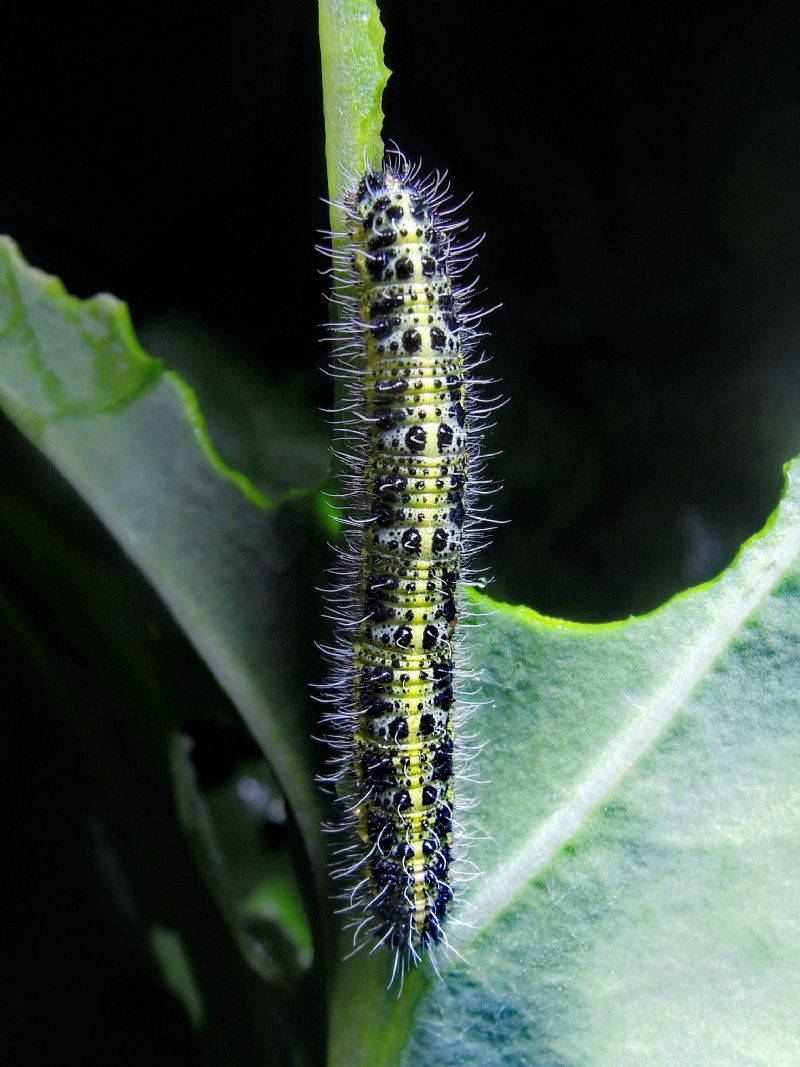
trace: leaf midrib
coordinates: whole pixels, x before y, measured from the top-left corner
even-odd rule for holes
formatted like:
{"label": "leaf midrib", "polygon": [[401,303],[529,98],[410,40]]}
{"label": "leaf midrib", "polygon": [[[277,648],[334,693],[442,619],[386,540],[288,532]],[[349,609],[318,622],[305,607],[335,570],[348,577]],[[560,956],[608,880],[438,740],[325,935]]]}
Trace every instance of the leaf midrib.
{"label": "leaf midrib", "polygon": [[[621,781],[664,732],[711,670],[741,627],[783,579],[800,554],[800,522],[789,506],[788,498],[793,469],[787,472],[787,484],[780,510],[760,534],[745,546],[737,559],[715,584],[728,580],[727,603],[716,614],[683,656],[673,665],[661,687],[647,703],[638,719],[621,731],[602,751],[573,791],[571,798],[534,830],[493,871],[482,876],[479,889],[471,899],[471,910],[482,918],[479,926],[456,925],[449,938],[454,948],[459,949],[485,932],[570,840],[585,821],[596,809],[602,806]],[[735,581],[735,570],[746,565],[749,552],[757,553],[752,572],[741,586]],[[707,594],[708,586],[683,595],[691,596]],[[674,601],[660,610],[671,610]]]}

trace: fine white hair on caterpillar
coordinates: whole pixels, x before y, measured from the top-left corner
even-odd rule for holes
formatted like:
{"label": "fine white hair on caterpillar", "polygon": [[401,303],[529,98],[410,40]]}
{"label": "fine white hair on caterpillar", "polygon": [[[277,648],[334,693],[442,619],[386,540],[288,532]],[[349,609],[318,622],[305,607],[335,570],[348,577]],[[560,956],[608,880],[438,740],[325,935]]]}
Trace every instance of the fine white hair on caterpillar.
{"label": "fine white hair on caterpillar", "polygon": [[478,576],[469,566],[490,524],[477,500],[489,484],[484,476],[483,435],[495,401],[478,395],[489,381],[478,373],[486,358],[479,352],[481,311],[471,307],[477,281],[463,281],[480,240],[467,240],[444,173],[420,177],[420,167],[392,148],[380,167],[349,181],[338,207],[346,228],[328,234],[334,306],[332,375],[342,382],[333,450],[342,467],[339,507],[344,536],[328,600],[337,635],[327,653],[334,667],[324,695],[328,738],[335,751],[330,761],[342,819],[333,877],[344,884],[342,911],[350,916],[355,950],[369,943],[394,950],[393,980],[437,945],[449,949],[445,922],[461,884],[473,876],[467,856],[469,832],[462,814],[472,806],[463,791],[476,750],[461,728],[473,705],[461,621],[468,609],[463,589]]}

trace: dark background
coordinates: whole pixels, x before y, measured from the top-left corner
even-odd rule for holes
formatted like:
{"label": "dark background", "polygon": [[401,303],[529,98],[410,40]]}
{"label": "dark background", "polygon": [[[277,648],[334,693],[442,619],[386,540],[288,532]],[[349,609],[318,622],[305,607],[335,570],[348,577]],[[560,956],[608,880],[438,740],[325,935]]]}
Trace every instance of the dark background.
{"label": "dark background", "polygon": [[[541,3],[513,19],[501,3],[383,1],[388,66],[395,72],[385,96],[385,134],[432,167],[449,168],[457,195],[475,191],[469,207],[473,230],[487,233],[478,264],[488,303],[504,302],[488,321],[493,368],[511,402],[499,412],[490,446],[504,452],[491,469],[505,484],[493,514],[507,520],[485,558],[495,576],[494,596],[575,620],[600,621],[650,610],[681,589],[717,574],[777,505],[783,463],[800,450],[800,14],[795,3],[697,4],[683,14],[672,5]],[[106,289],[127,300],[144,346],[180,369],[197,388],[224,455],[226,415],[209,388],[208,353],[225,354],[212,377],[224,383],[226,366],[254,377],[308,428],[307,477],[324,475],[327,428],[316,410],[331,403],[318,324],[327,317],[315,232],[327,222],[315,4],[220,4],[213,12],[177,2],[104,10],[78,5],[6,20],[0,57],[0,231],[14,235],[29,262],[57,275],[79,297]],[[130,1062],[197,1062],[191,1039],[147,963],[131,952],[86,845],[93,790],[80,747],[48,709],[47,690],[15,656],[12,642],[6,677],[23,687],[26,717],[12,717],[4,780],[11,855],[26,855],[25,876],[11,880],[12,985],[2,1016],[14,1062],[32,1062],[49,1041],[82,1042],[86,1064],[104,1057],[109,1034],[124,1034]],[[14,430],[3,427],[3,491],[59,524],[69,511],[85,536],[104,537]],[[36,601],[6,541],[0,557],[5,594]],[[259,456],[228,456],[257,478]],[[104,1009],[85,1027],[86,1005],[100,996]],[[50,911],[56,885],[63,924]],[[171,1025],[176,1047],[163,1052]]]}

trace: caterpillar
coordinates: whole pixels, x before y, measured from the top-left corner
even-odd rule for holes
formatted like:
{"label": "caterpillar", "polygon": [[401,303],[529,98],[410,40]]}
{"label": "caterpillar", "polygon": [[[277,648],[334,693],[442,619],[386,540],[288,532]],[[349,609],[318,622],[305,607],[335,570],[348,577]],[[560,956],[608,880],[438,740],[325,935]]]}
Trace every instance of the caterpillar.
{"label": "caterpillar", "polygon": [[395,149],[387,153],[381,166],[350,182],[339,207],[347,229],[332,234],[333,301],[341,312],[333,327],[333,374],[343,382],[335,453],[343,468],[341,502],[345,544],[334,572],[339,584],[330,591],[337,643],[329,651],[334,667],[328,690],[332,710],[325,715],[335,753],[331,762],[348,840],[337,854],[333,877],[346,883],[343,911],[352,913],[356,950],[370,939],[395,951],[392,980],[436,945],[449,946],[444,925],[455,895],[454,863],[466,863],[462,812],[469,806],[456,789],[473,754],[456,732],[467,708],[461,691],[466,673],[455,637],[467,567],[485,525],[477,513],[476,494],[484,485],[480,452],[483,424],[490,408],[478,399],[478,326],[482,312],[468,309],[476,284],[461,281],[478,241],[460,239],[465,223],[454,219],[446,176],[437,172],[420,179],[420,168]]}

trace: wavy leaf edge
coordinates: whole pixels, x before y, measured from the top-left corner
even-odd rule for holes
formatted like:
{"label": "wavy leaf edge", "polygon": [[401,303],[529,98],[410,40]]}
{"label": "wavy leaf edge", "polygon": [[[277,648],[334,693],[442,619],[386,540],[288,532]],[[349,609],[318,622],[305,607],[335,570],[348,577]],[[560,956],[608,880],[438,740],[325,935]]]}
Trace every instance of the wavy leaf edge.
{"label": "wavy leaf edge", "polygon": [[[113,402],[92,410],[89,414],[112,413],[135,401],[165,377],[179,393],[189,421],[201,450],[215,473],[233,485],[255,507],[265,511],[295,497],[317,490],[299,487],[273,500],[266,497],[245,474],[228,465],[214,446],[196,391],[179,374],[165,367],[162,361],[146,352],[138,342],[127,303],[110,293],[101,292],[84,299],[75,296],[67,290],[61,278],[37,268],[27,261],[15,240],[9,235],[0,234],[0,256],[5,258],[12,272],[18,272],[37,286],[47,298],[70,315],[79,312],[91,314],[99,309],[110,318],[130,359],[141,366],[144,374],[137,386]],[[71,412],[43,422],[82,417],[82,412]],[[30,428],[30,419],[21,418]]]}

